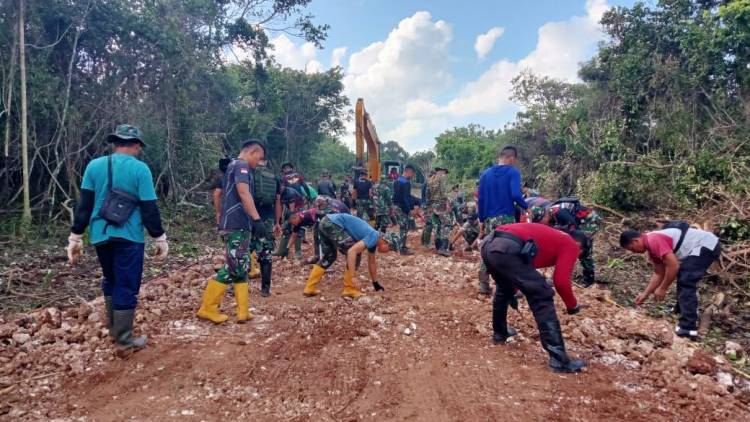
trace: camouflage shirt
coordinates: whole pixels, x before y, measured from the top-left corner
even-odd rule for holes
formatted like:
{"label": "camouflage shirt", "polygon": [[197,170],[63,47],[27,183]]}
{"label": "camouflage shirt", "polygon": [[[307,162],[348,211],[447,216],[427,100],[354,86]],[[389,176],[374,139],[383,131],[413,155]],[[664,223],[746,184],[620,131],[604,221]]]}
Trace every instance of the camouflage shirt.
{"label": "camouflage shirt", "polygon": [[427,189],[428,203],[433,204],[445,203],[449,199],[447,185],[445,177],[438,175],[434,175],[428,180],[427,185],[428,185]]}
{"label": "camouflage shirt", "polygon": [[374,188],[374,193],[373,197],[375,210],[376,215],[386,215],[390,213],[393,202],[393,195],[392,190],[388,181],[380,181]]}

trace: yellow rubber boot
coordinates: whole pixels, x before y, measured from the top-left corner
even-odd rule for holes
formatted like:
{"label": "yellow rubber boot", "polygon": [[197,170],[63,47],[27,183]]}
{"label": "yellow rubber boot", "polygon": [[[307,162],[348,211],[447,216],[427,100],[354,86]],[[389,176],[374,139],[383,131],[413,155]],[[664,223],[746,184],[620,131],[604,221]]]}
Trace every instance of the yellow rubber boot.
{"label": "yellow rubber boot", "polygon": [[197,313],[198,317],[209,320],[217,324],[222,323],[228,319],[228,316],[219,312],[219,306],[225,291],[227,290],[227,285],[219,282],[214,279],[210,279],[207,284],[204,292],[202,304]]}
{"label": "yellow rubber boot", "polygon": [[250,257],[250,270],[248,276],[251,279],[259,278],[261,276],[261,272],[260,267],[257,260],[257,256],[255,252],[252,252],[251,256]]}
{"label": "yellow rubber boot", "polygon": [[326,270],[321,266],[316,264],[313,267],[309,276],[304,290],[302,295],[309,297],[316,296],[320,294],[320,290],[316,289],[317,284],[321,281],[322,277],[325,273]]}
{"label": "yellow rubber boot", "polygon": [[253,319],[253,315],[249,311],[249,286],[247,282],[243,283],[234,283],[234,293],[237,305],[237,322],[240,323]]}
{"label": "yellow rubber boot", "polygon": [[353,276],[353,272],[347,269],[344,273],[344,288],[341,294],[342,297],[350,297],[355,299],[359,297],[365,295],[357,289],[352,280]]}

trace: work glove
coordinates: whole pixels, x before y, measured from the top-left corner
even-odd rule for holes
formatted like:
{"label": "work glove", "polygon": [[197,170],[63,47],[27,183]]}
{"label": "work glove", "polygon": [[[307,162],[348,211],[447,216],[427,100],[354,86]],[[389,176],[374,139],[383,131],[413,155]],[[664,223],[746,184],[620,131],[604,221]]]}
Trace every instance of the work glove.
{"label": "work glove", "polygon": [[253,235],[259,238],[264,238],[268,235],[267,234],[266,228],[261,219],[257,219],[252,221],[251,226]]}
{"label": "work glove", "polygon": [[377,281],[373,281],[372,284],[375,291],[383,291],[385,290],[383,286],[378,282]]}
{"label": "work glove", "polygon": [[68,245],[66,249],[69,263],[74,266],[78,256],[82,255],[83,243],[82,241],[83,235],[71,233],[68,239]]}
{"label": "work glove", "polygon": [[156,250],[156,258],[163,259],[167,257],[169,249],[166,233],[165,233],[160,236],[154,239]]}

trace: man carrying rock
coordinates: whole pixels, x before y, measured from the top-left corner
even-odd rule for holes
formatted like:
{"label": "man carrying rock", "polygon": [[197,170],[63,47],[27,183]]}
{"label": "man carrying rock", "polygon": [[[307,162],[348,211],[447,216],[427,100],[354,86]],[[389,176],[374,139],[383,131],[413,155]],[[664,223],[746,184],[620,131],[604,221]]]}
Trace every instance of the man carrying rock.
{"label": "man carrying rock", "polygon": [[134,338],[132,334],[137,300],[142,278],[144,254],[144,227],[155,240],[158,258],[165,258],[168,253],[167,238],[162,225],[151,173],[147,165],[137,158],[145,144],[137,127],[124,124],[117,126],[115,133],[108,136],[106,141],[113,144],[113,154],[92,160],[86,167],[81,186],[81,200],[76,211],[67,249],[70,264],[75,264],[77,256],[82,253],[82,238],[86,227],[90,226],[89,237],[96,250],[103,274],[102,286],[107,314],[107,326],[119,349],[140,349],[146,345],[146,336]]}
{"label": "man carrying rock", "polygon": [[690,228],[687,222],[669,222],[662,230],[646,233],[630,230],[623,232],[620,236],[620,246],[634,253],[647,253],[653,267],[653,274],[645,290],[635,298],[635,303],[640,306],[651,294],[656,302],[663,301],[671,284],[677,279],[677,304],[674,310],[681,314],[675,332],[677,336],[697,340],[698,334],[698,284],[710,266],[721,254],[719,238],[712,233],[704,230]]}
{"label": "man carrying rock", "polygon": [[[508,145],[503,147],[498,153],[497,158],[498,164],[487,169],[481,174],[478,189],[478,214],[481,225],[480,237],[492,232],[499,225],[515,223],[516,204],[525,210],[527,205],[521,192],[521,176],[519,171],[516,167],[518,153],[516,147]],[[479,283],[479,294],[491,294],[489,283],[489,277],[483,262],[480,264]]]}
{"label": "man carrying rock", "polygon": [[322,257],[318,264],[314,264],[302,295],[309,297],[316,296],[321,293],[316,287],[328,268],[336,261],[337,251],[346,255],[346,268],[343,279],[344,288],[341,293],[342,297],[358,298],[364,294],[355,285],[353,281],[357,267],[358,257],[367,250],[368,254],[368,268],[373,287],[377,290],[384,290],[377,280],[377,269],[376,252],[385,252],[398,250],[402,241],[397,233],[381,233],[374,229],[365,221],[349,214],[329,214],[321,219],[319,223]]}
{"label": "man carrying rock", "polygon": [[507,308],[514,295],[514,288],[519,290],[525,295],[538,327],[542,346],[550,355],[549,366],[554,372],[577,372],[586,365],[586,361],[570,359],[565,350],[560,324],[555,311],[554,298],[555,291],[547,283],[545,279],[536,269],[550,267],[554,267],[554,286],[566,305],[568,314],[577,314],[581,308],[573,292],[571,276],[580,251],[578,243],[586,238],[582,233],[576,239],[562,232],[541,224],[533,223],[523,223],[499,226],[483,240],[481,248],[482,259],[496,283],[496,289],[492,310],[493,332],[493,343],[498,344],[505,343],[508,338],[516,334],[515,330],[507,325]]}
{"label": "man carrying rock", "polygon": [[239,323],[252,319],[249,309],[249,292],[248,288],[249,252],[254,238],[263,239],[268,235],[266,227],[256,207],[253,192],[254,185],[252,172],[265,158],[265,148],[261,142],[256,140],[248,140],[243,143],[239,156],[229,164],[224,178],[221,208],[220,228],[226,244],[225,262],[214,278],[209,280],[205,289],[201,306],[197,313],[198,317],[220,324],[227,320],[228,316],[219,312],[221,300],[229,284],[233,284],[237,308],[236,316]]}

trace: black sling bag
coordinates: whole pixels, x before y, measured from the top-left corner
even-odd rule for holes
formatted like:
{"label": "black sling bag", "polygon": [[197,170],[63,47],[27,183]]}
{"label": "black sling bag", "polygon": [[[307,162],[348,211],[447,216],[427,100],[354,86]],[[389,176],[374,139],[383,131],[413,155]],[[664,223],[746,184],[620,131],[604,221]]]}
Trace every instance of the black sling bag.
{"label": "black sling bag", "polygon": [[108,180],[106,197],[97,215],[102,218],[112,225],[117,226],[123,226],[135,209],[139,202],[138,198],[125,191],[114,189],[112,181],[113,177],[112,162],[112,154],[108,158]]}

